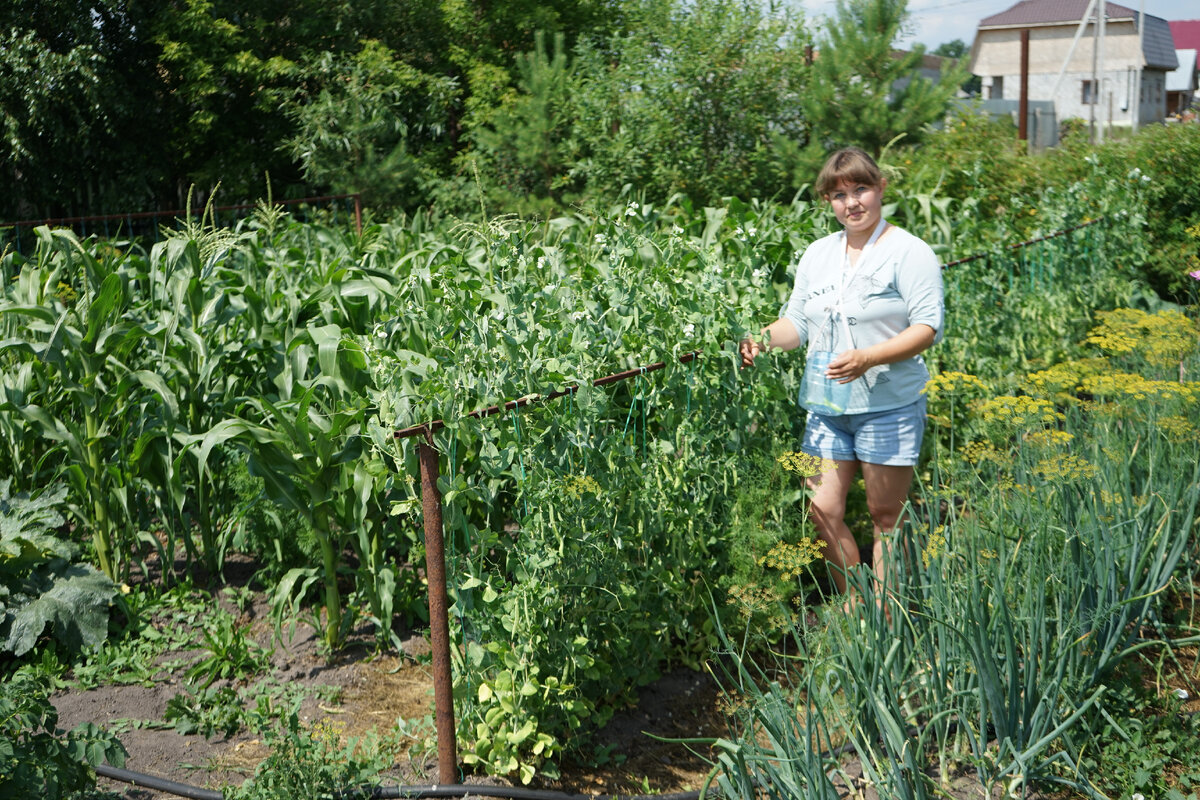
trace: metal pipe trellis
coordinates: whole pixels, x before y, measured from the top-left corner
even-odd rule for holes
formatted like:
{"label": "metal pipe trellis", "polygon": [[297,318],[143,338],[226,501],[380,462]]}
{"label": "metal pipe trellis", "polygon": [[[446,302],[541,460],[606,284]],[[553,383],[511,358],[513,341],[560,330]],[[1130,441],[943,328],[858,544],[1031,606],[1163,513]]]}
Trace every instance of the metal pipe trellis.
{"label": "metal pipe trellis", "polygon": [[[420,481],[427,563],[426,568],[429,590],[428,602],[435,702],[435,718],[438,747],[438,767],[439,783],[450,784],[457,780],[456,730],[453,703],[445,558],[444,531],[440,491],[437,486],[440,470],[439,456],[433,442],[433,433],[446,425],[442,419],[398,430],[394,434],[395,439],[416,438],[421,477]],[[574,385],[545,395],[533,395],[471,412],[467,417],[480,419],[575,393],[580,386]],[[615,383],[663,369],[667,366],[667,362],[657,362],[646,366],[609,375],[592,381],[591,385],[597,387]],[[678,363],[688,363],[699,357],[696,351],[679,356]]]}

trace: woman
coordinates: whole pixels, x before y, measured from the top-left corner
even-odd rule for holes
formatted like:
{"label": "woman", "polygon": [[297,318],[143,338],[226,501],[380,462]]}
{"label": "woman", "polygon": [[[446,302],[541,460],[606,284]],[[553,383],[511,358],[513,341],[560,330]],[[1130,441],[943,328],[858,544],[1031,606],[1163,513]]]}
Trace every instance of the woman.
{"label": "woman", "polygon": [[764,328],[760,339],[748,338],[739,345],[744,368],[752,365],[759,354],[769,349],[791,350],[809,344],[801,403],[809,410],[802,451],[835,463],[834,467],[808,481],[812,490],[811,515],[820,537],[826,542],[825,556],[840,592],[847,592],[846,571],[860,563],[858,547],[844,519],[848,491],[861,467],[874,531],[873,564],[877,578],[884,578],[884,539],[898,529],[921,446],[925,423],[925,400],[921,391],[930,376],[919,354],[942,338],[944,317],[943,288],[939,263],[927,243],[882,219],[882,201],[887,182],[874,160],[858,147],[836,151],[822,168],[814,188],[830,205],[843,230],[810,244],[798,263],[793,291],[782,317]]}

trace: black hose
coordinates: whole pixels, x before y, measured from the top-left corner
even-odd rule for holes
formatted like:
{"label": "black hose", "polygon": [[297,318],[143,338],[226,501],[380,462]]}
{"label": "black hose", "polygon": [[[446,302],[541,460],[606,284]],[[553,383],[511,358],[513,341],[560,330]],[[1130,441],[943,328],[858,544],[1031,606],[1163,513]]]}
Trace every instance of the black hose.
{"label": "black hose", "polygon": [[161,778],[110,766],[106,764],[94,766],[97,774],[110,779],[138,786],[156,790],[195,800],[224,800],[223,792],[205,789]]}
{"label": "black hose", "polygon": [[[418,786],[388,786],[359,790],[348,790],[342,793],[349,797],[366,797],[372,800],[395,800],[399,798],[457,798],[473,795],[511,800],[698,800],[700,792],[686,792],[648,796],[604,795],[597,797],[546,790],[537,790],[502,786],[452,784],[440,785],[435,784]],[[110,779],[195,800],[225,800],[223,791],[205,789],[162,778],[101,764],[95,767],[96,774]]]}

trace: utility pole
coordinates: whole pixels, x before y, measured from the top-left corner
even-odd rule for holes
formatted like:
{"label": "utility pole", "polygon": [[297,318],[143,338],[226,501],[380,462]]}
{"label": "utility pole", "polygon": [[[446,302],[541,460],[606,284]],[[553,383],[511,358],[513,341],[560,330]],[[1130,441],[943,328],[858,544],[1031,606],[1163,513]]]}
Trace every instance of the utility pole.
{"label": "utility pole", "polygon": [[1020,33],[1020,89],[1018,115],[1019,116],[1018,125],[1019,140],[1025,142],[1028,151],[1028,96],[1030,30],[1024,27]]}
{"label": "utility pole", "polygon": [[1100,6],[1104,4],[1107,0],[1099,0],[1096,4],[1096,20],[1093,31],[1093,47],[1092,74],[1089,113],[1089,138],[1092,144],[1096,144],[1098,140],[1096,126],[1096,108],[1098,101],[1098,68],[1099,46],[1099,20],[1101,13]]}
{"label": "utility pole", "polygon": [[[1098,93],[1097,98],[1098,102],[1103,102],[1105,78],[1105,46],[1107,7],[1107,0],[1101,0],[1097,3],[1099,26],[1098,83],[1097,87]],[[1101,120],[1098,129],[1098,142],[1102,142],[1105,137],[1105,131],[1104,106],[1101,110]],[[1108,124],[1111,124],[1111,103],[1108,104]]]}
{"label": "utility pole", "polygon": [[1141,104],[1144,54],[1144,34],[1145,0],[1141,0],[1137,23],[1138,33],[1138,46],[1135,73],[1135,82],[1131,104],[1134,110],[1132,120],[1132,133],[1136,134],[1139,128],[1142,103]]}

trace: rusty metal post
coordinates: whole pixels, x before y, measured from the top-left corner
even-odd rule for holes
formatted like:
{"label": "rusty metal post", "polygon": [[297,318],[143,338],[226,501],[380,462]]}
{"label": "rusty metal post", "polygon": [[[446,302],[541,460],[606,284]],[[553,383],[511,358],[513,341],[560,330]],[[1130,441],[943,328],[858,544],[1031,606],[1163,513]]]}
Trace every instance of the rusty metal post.
{"label": "rusty metal post", "polygon": [[361,194],[355,193],[353,196],[356,227],[357,232],[361,237],[362,231],[362,209]]}
{"label": "rusty metal post", "polygon": [[421,477],[421,488],[426,548],[426,569],[428,584],[428,600],[435,702],[435,716],[438,747],[438,779],[440,784],[456,784],[458,780],[455,720],[453,703],[443,525],[441,504],[442,500],[437,484],[439,460],[429,428],[417,439]]}

